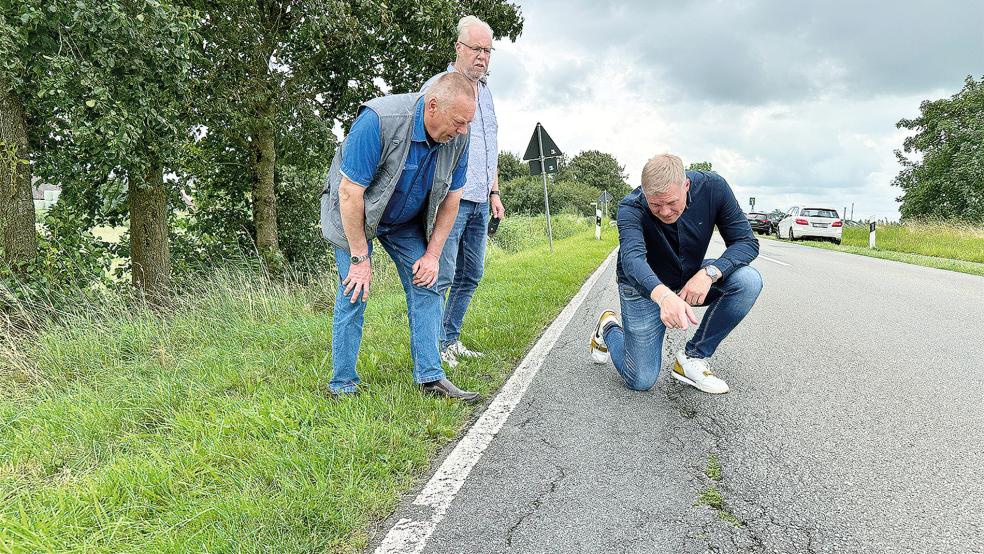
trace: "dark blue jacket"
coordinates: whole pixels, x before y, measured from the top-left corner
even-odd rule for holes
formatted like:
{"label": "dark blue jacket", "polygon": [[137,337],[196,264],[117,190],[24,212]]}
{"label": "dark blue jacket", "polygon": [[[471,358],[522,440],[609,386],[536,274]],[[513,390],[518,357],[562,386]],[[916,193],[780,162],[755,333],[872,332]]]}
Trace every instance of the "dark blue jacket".
{"label": "dark blue jacket", "polygon": [[618,282],[634,286],[641,295],[649,297],[656,286],[662,283],[676,292],[701,268],[715,225],[728,248],[714,263],[725,279],[737,268],[747,265],[758,256],[759,245],[743,212],[726,180],[714,172],[686,171],[691,183],[687,200],[687,207],[675,223],[666,225],[651,213],[640,186],[620,202],[617,218],[620,247],[616,271]]}

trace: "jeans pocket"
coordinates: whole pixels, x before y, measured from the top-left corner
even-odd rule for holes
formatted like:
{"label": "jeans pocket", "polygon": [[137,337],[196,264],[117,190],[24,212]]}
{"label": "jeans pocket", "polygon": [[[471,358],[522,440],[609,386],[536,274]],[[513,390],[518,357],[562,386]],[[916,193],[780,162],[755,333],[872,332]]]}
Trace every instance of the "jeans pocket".
{"label": "jeans pocket", "polygon": [[632,301],[638,300],[643,297],[639,293],[639,292],[636,288],[630,285],[623,284],[619,284],[619,291],[621,296],[626,299]]}

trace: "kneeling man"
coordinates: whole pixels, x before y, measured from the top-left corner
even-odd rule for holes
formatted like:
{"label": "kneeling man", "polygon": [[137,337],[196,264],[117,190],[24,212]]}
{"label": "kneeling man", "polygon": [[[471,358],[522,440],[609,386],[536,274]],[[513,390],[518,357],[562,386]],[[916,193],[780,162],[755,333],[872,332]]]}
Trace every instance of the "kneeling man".
{"label": "kneeling man", "polygon": [[[685,171],[681,158],[663,153],[648,161],[642,172],[642,185],[620,202],[617,218],[620,247],[617,263],[617,277],[622,319],[621,325],[614,311],[608,310],[602,314],[590,342],[590,351],[595,363],[605,363],[610,359],[628,387],[635,390],[647,390],[654,385],[660,372],[665,329],[686,329],[697,322],[692,306],[704,306],[708,308],[695,334],[676,355],[672,376],[709,394],[728,393],[728,385],[711,372],[707,363],[718,347],[751,309],[762,288],[761,275],[748,264],[758,255],[758,242],[728,183],[714,172]],[[715,225],[728,248],[716,259],[704,259]]]}
{"label": "kneeling man", "polygon": [[466,175],[468,155],[468,127],[474,116],[476,103],[473,83],[457,72],[442,76],[426,93],[400,94],[376,98],[363,105],[347,137],[338,149],[331,165],[321,207],[321,224],[324,237],[334,245],[339,281],[332,322],[332,378],[328,386],[332,396],[356,394],[360,381],[355,368],[361,341],[365,307],[372,279],[372,241],[375,237],[394,261],[406,295],[414,379],[423,392],[470,402],[479,400],[479,394],[461,390],[447,379],[442,367],[438,344],[441,336],[442,297],[435,289],[443,247],[455,221]]}

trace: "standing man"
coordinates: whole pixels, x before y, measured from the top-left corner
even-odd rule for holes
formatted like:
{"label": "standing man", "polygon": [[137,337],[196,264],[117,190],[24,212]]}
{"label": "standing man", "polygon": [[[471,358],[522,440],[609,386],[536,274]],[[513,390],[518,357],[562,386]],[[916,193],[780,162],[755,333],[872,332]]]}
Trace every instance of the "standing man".
{"label": "standing man", "polygon": [[441,358],[452,368],[458,364],[458,357],[477,357],[483,355],[464,347],[459,338],[464,316],[483,274],[490,206],[493,218],[504,218],[504,208],[499,196],[497,169],[498,160],[497,123],[492,96],[486,81],[487,72],[492,51],[493,33],[489,25],[474,16],[465,16],[457,25],[458,35],[455,43],[456,59],[446,72],[433,77],[423,86],[426,91],[436,80],[449,73],[464,75],[472,83],[477,97],[475,116],[471,124],[467,178],[456,220],[443,250],[437,288],[442,297],[447,296],[443,314],[443,333],[441,343]]}
{"label": "standing man", "polygon": [[457,213],[468,160],[468,126],[476,113],[473,83],[457,73],[441,77],[427,92],[379,97],[363,104],[349,133],[336,152],[322,197],[321,222],[324,237],[334,245],[339,281],[332,323],[332,353],[333,375],[328,387],[333,396],[356,394],[360,380],[355,369],[372,277],[372,239],[376,237],[395,263],[406,295],[414,379],[423,392],[471,402],[480,399],[477,393],[460,390],[444,375],[438,345],[441,333],[441,297],[433,287],[438,277],[441,253]]}
{"label": "standing man", "polygon": [[[719,345],[748,313],[761,291],[762,279],[758,271],[748,265],[758,254],[758,242],[728,183],[714,172],[684,171],[682,160],[676,156],[662,153],[649,160],[642,171],[642,185],[620,202],[617,219],[620,247],[617,265],[617,278],[623,323],[619,325],[615,312],[608,310],[602,314],[590,342],[590,351],[595,363],[605,363],[610,359],[628,387],[634,390],[647,390],[653,386],[660,372],[665,328],[685,329],[698,323],[692,307],[704,305],[708,308],[694,336],[676,356],[672,376],[709,394],[728,393],[729,386],[710,371],[707,363]],[[718,228],[727,248],[718,259],[704,259],[714,227]]]}

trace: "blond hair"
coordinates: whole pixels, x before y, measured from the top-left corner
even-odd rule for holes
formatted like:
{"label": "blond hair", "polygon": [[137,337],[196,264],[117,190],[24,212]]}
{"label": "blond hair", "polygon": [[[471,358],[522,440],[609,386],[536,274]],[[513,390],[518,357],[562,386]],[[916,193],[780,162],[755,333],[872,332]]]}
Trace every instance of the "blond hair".
{"label": "blond hair", "polygon": [[641,184],[645,196],[652,196],[666,193],[672,185],[683,185],[686,179],[683,162],[680,157],[666,153],[655,156],[648,160],[642,171]]}

